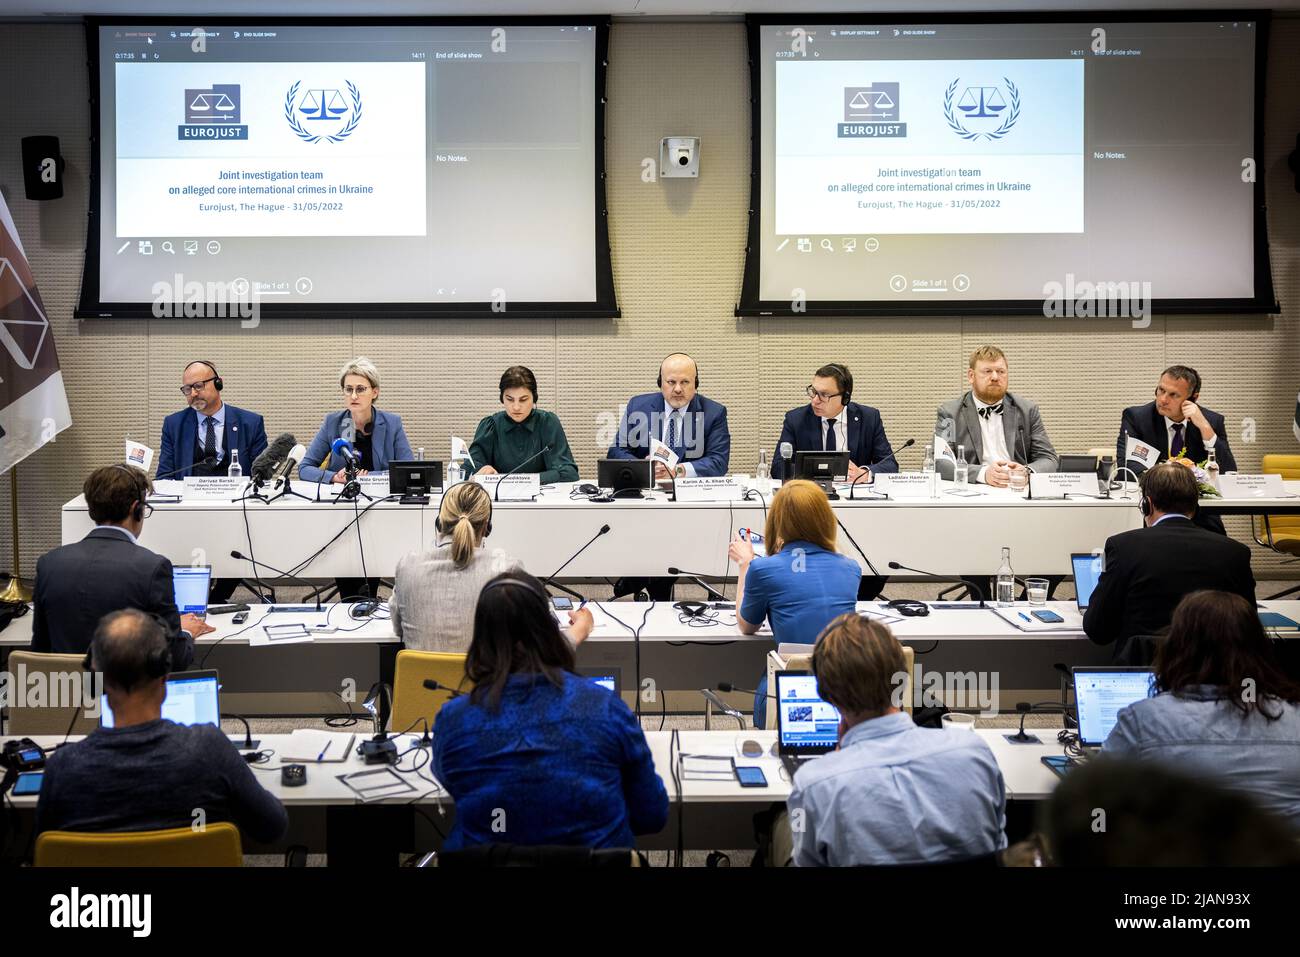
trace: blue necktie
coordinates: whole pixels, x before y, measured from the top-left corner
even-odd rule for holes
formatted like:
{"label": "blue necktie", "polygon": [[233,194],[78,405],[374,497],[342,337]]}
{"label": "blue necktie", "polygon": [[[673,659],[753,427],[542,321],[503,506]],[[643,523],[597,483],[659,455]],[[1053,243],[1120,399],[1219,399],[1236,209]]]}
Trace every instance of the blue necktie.
{"label": "blue necktie", "polygon": [[215,419],[209,415],[206,420],[206,434],[204,450],[204,458],[211,457],[215,460],[216,454],[215,425]]}
{"label": "blue necktie", "polygon": [[1172,433],[1171,444],[1168,455],[1172,458],[1178,456],[1181,451],[1185,448],[1185,443],[1183,433],[1184,427],[1184,423],[1174,423],[1172,427]]}
{"label": "blue necktie", "polygon": [[824,451],[836,451],[836,436],[834,430],[835,420],[827,420],[827,425],[824,442]]}
{"label": "blue necktie", "polygon": [[681,447],[681,413],[674,411],[670,417],[669,447],[675,451]]}

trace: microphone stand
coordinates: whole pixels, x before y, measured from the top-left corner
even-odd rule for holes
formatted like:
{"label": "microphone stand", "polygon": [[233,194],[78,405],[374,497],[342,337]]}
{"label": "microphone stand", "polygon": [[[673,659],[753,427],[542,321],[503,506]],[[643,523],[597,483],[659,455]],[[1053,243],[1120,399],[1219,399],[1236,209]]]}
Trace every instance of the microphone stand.
{"label": "microphone stand", "polygon": [[[306,585],[315,592],[316,606],[315,612],[322,612],[321,593],[319,587],[308,580],[283,571],[251,558],[236,550],[232,550],[230,555],[237,560],[247,561],[256,567],[259,566],[267,568],[276,573],[282,578],[293,580]],[[275,605],[271,602],[273,611]],[[266,584],[259,579],[259,583]]]}
{"label": "microphone stand", "polygon": [[905,570],[914,572],[939,581],[956,581],[966,586],[968,592],[973,591],[977,594],[979,601],[979,609],[987,609],[985,593],[983,588],[978,581],[958,576],[951,576],[937,575],[931,572],[903,565],[892,560],[887,566],[892,570]]}
{"label": "microphone stand", "polygon": [[283,486],[277,493],[267,500],[268,504],[286,496],[290,496],[297,497],[309,502],[314,501],[311,497],[292,489],[290,476],[294,466],[290,465],[286,470],[281,480],[277,480],[277,482],[283,481]]}
{"label": "microphone stand", "polygon": [[716,601],[725,602],[727,597],[704,581],[702,577],[684,571],[674,566],[667,568],[668,574],[678,577],[685,577],[696,584],[704,590]]}
{"label": "microphone stand", "polygon": [[553,581],[561,572],[578,557],[598,538],[610,532],[610,526],[605,523],[597,533],[554,572],[549,576],[541,581],[543,587],[554,587],[566,593],[583,601],[587,601],[586,597],[576,591]]}
{"label": "microphone stand", "polygon": [[526,465],[535,459],[549,451],[551,447],[547,445],[526,459],[513,469],[510,470],[504,475],[499,476],[495,486],[493,498],[494,503],[499,502],[499,495],[502,481],[507,478],[517,473]]}

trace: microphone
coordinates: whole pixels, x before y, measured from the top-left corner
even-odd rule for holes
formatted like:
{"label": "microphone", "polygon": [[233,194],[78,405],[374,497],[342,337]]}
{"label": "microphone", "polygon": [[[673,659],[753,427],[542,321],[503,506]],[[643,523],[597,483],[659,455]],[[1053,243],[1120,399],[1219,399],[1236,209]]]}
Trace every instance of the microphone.
{"label": "microphone", "polygon": [[[728,682],[720,682],[715,685],[716,690],[727,693],[757,694],[757,690],[737,687]],[[776,698],[775,693],[770,692],[765,695],[770,699]]]}
{"label": "microphone", "polygon": [[890,450],[888,454],[875,463],[870,464],[867,470],[862,473],[851,484],[849,500],[854,500],[855,496],[856,486],[861,479],[868,474],[871,468],[882,463],[890,458],[894,458],[897,464],[897,453],[914,445],[916,441],[914,438],[910,438],[903,443]]}
{"label": "microphone", "polygon": [[204,459],[189,466],[182,467],[154,477],[154,481],[167,478],[190,469],[197,465],[210,466],[215,465],[218,461],[215,455],[207,455]]}
{"label": "microphone", "polygon": [[288,578],[307,585],[315,591],[317,613],[322,611],[321,593],[319,588],[307,580],[300,577],[273,567],[244,555],[239,550],[232,550],[229,555],[237,560],[247,561],[256,566],[267,568],[284,578]]}
{"label": "microphone", "polygon": [[1027,702],[1018,702],[1015,709],[1021,714],[1019,729],[1016,734],[1003,734],[1005,740],[1013,744],[1038,744],[1042,742],[1038,736],[1025,733],[1024,726],[1026,717],[1032,712],[1065,713],[1067,709],[1062,705],[1054,702],[1044,702],[1034,705]]}
{"label": "microphone", "polygon": [[344,437],[339,437],[334,440],[331,447],[331,451],[344,459],[348,470],[353,471],[359,468],[359,461],[349,442]]}
{"label": "microphone", "polygon": [[250,469],[250,478],[259,486],[269,480],[272,474],[294,445],[295,439],[292,433],[281,433],[259,456],[254,459]]}
{"label": "microphone", "polygon": [[744,714],[738,710],[730,706],[724,701],[711,689],[702,689],[701,694],[711,706],[721,713],[729,716],[737,720],[742,730],[748,730]]}
{"label": "microphone", "polygon": [[[975,579],[969,579],[958,576],[956,579],[978,594],[979,598],[979,608],[986,608],[986,596],[983,586]],[[887,566],[893,570],[905,570],[936,578],[952,580],[952,576],[937,575],[931,572],[903,565],[894,561],[890,561]]]}
{"label": "microphone", "polygon": [[551,583],[553,579],[557,577],[563,569],[580,555],[598,538],[610,532],[610,525],[604,524],[600,529],[589,541],[584,544],[564,563],[553,573],[549,576],[541,581],[543,587]]}
{"label": "microphone", "polygon": [[306,455],[306,447],[300,443],[294,445],[271,477],[274,481],[277,489],[282,484],[287,484],[293,468],[299,464]]}
{"label": "microphone", "polygon": [[425,679],[423,682],[423,687],[428,690],[436,692],[440,691],[448,693],[453,698],[465,695],[467,692],[444,685],[433,679]]}
{"label": "microphone", "polygon": [[243,745],[236,746],[243,750],[254,751],[260,746],[260,740],[253,739],[251,735],[251,726],[245,717],[239,714],[227,713],[221,713],[220,718],[231,718],[239,721],[243,723],[245,730],[245,739]]}
{"label": "microphone", "polygon": [[[494,502],[499,501],[499,496],[501,483],[504,479],[518,472],[526,465],[532,461],[550,450],[551,446],[547,445],[526,459],[514,468],[510,470],[504,475],[500,476],[497,482],[493,498]],[[608,525],[604,529],[608,531]]]}
{"label": "microphone", "polygon": [[684,571],[674,566],[669,566],[666,571],[671,575],[686,577],[701,587],[713,598],[718,601],[726,601],[726,597],[716,589],[711,586],[696,574]]}
{"label": "microphone", "polygon": [[792,443],[788,442],[781,442],[778,449],[779,454],[783,462],[782,476],[784,480],[791,478],[790,471],[794,451]]}
{"label": "microphone", "polygon": [[849,532],[837,515],[836,520],[837,525],[860,555],[874,576],[878,578],[882,577],[879,572],[861,547]]}

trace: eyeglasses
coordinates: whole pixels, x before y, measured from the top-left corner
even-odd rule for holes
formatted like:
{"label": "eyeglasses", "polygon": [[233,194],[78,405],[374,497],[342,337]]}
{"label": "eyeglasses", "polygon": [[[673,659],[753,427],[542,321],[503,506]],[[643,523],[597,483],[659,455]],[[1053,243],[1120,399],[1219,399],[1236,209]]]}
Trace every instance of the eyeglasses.
{"label": "eyeglasses", "polygon": [[824,401],[828,401],[832,399],[843,395],[843,392],[828,393],[817,391],[810,385],[805,390],[807,395],[810,399],[815,398],[819,398]]}
{"label": "eyeglasses", "polygon": [[370,390],[370,386],[366,385],[360,385],[356,386],[343,386],[343,393],[350,396],[352,395],[361,396],[365,394]]}
{"label": "eyeglasses", "polygon": [[154,511],[154,506],[145,502],[143,515],[146,519],[152,515]]}
{"label": "eyeglasses", "polygon": [[207,384],[215,381],[216,376],[187,385],[183,385],[179,388],[183,396],[188,396],[193,392],[201,389]]}

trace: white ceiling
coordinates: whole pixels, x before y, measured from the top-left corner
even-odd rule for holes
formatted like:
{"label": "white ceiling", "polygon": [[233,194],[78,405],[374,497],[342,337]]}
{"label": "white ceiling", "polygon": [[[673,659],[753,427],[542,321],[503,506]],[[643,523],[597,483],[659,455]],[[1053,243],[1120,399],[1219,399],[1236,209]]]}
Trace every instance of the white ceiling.
{"label": "white ceiling", "polygon": [[[873,13],[977,12],[974,5],[957,0],[776,0],[211,0],[203,4],[171,0],[0,0],[0,17],[78,17],[84,15],[128,15],[142,19],[195,20],[199,15],[186,8],[204,9],[209,16],[333,16],[542,15],[609,14],[618,17],[643,16],[736,16],[746,13],[794,13],[806,19],[817,14],[852,14],[867,18]],[[1257,0],[1068,0],[989,0],[987,11],[1044,11],[1061,9],[1103,11],[1252,9],[1262,6]],[[1300,0],[1273,0],[1267,5],[1276,11],[1300,9]]]}

